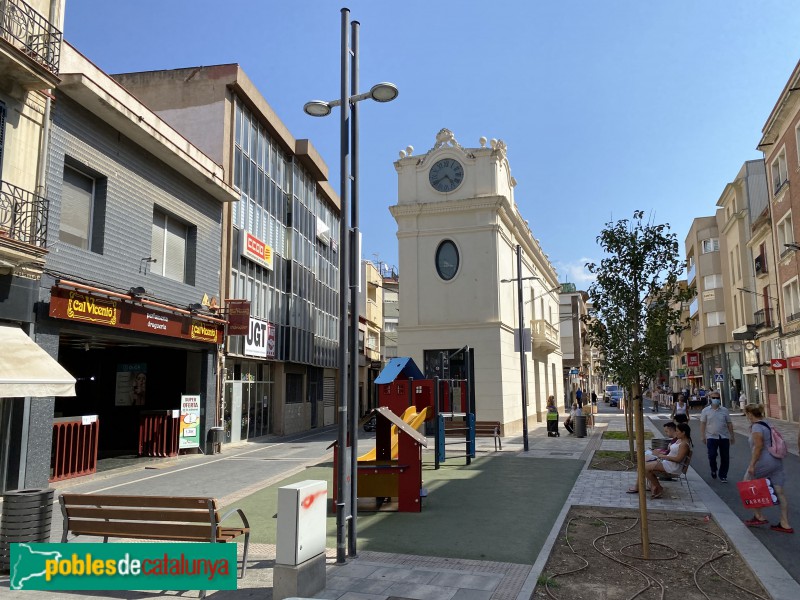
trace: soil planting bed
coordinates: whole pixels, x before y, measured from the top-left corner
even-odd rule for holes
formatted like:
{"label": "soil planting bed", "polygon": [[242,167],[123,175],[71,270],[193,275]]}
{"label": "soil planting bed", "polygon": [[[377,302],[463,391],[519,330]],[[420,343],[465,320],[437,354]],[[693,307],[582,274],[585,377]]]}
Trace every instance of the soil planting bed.
{"label": "soil planting bed", "polygon": [[699,513],[648,511],[650,560],[641,559],[641,535],[638,510],[585,507],[574,507],[569,511],[531,600],[557,599],[562,600],[662,600],[674,599],[685,600],[751,600],[755,598],[769,599],[768,595],[712,517]]}

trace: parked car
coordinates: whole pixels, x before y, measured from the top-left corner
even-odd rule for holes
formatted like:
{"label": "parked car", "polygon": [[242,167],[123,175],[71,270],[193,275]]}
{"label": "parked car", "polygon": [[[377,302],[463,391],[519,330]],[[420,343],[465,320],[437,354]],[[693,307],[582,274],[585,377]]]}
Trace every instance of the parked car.
{"label": "parked car", "polygon": [[604,393],[605,401],[612,407],[618,407],[620,403],[620,400],[624,398],[624,392],[621,386],[615,385],[606,385]]}
{"label": "parked car", "polygon": [[376,431],[377,420],[377,416],[373,413],[368,420],[364,422],[363,427],[364,432],[372,432]]}

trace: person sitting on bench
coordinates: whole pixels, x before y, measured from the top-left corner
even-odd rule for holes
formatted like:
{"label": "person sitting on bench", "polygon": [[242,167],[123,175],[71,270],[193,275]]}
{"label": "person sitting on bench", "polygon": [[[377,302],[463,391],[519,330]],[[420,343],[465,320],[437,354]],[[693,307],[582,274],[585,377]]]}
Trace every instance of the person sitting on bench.
{"label": "person sitting on bench", "polygon": [[572,402],[572,408],[569,415],[563,424],[570,434],[574,434],[574,417],[581,416],[582,414],[581,408],[578,406],[577,402]]}

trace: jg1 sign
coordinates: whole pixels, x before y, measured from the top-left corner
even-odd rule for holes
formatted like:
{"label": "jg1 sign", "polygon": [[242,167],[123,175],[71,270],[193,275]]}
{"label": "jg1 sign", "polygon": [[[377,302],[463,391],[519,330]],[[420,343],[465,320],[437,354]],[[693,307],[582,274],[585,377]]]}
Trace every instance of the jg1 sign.
{"label": "jg1 sign", "polygon": [[264,358],[275,358],[275,328],[273,324],[263,320],[250,317],[249,325],[249,332],[245,340],[245,355],[250,356]]}

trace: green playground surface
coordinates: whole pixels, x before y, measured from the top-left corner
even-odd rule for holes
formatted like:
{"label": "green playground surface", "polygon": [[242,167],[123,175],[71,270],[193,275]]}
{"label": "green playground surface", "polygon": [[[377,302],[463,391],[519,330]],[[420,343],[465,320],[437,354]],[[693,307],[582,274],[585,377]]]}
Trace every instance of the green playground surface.
{"label": "green playground surface", "polygon": [[[376,512],[359,511],[358,520],[358,550],[527,564],[533,564],[569,494],[584,463],[580,460],[527,458],[506,455],[478,456],[468,467],[463,459],[450,459],[438,471],[433,468],[433,456],[425,453],[423,468],[423,486],[428,493],[420,513]],[[309,479],[328,481],[329,498],[332,497],[333,463],[321,463],[230,504],[243,510],[251,523],[251,542],[275,544],[276,535],[278,487]],[[335,547],[335,515],[329,511],[327,522],[327,547]]]}

